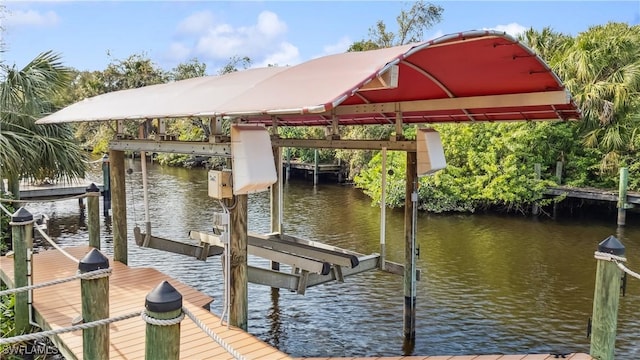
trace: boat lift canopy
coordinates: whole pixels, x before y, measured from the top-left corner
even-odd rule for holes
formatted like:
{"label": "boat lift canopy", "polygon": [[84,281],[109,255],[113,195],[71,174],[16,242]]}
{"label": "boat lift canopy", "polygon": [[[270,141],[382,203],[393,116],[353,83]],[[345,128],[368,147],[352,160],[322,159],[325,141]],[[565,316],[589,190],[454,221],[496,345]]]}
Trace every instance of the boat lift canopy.
{"label": "boat lift canopy", "polygon": [[402,113],[403,123],[541,120],[571,120],[580,118],[579,111],[562,83],[550,69],[532,50],[505,33],[493,31],[472,31],[443,36],[431,41],[363,52],[350,52],[318,58],[293,66],[258,68],[217,76],[208,76],[108,93],[86,99],[38,120],[37,124],[93,121],[163,119],[170,118],[227,116],[241,119],[245,122],[272,125],[276,117],[278,125],[293,126],[333,125],[346,125],[394,123],[395,113]]}

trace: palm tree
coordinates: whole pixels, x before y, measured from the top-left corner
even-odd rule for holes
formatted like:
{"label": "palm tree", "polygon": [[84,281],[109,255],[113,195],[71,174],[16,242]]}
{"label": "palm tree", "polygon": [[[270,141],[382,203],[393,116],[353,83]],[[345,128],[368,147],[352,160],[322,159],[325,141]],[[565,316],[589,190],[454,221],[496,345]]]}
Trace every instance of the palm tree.
{"label": "palm tree", "polygon": [[17,69],[15,65],[0,64],[0,178],[7,178],[9,182],[9,189],[15,197],[19,196],[19,179],[41,180],[47,178],[54,180],[69,179],[84,176],[86,165],[84,152],[74,141],[72,129],[67,125],[62,124],[44,125],[35,125],[36,120],[55,110],[51,100],[68,85],[69,71],[60,61],[60,56],[49,51],[39,55],[22,69]]}
{"label": "palm tree", "polygon": [[556,69],[582,109],[584,120],[581,124],[585,145],[599,149],[605,154],[601,162],[601,172],[616,171],[623,155],[634,155],[634,137],[640,136],[638,132],[640,127],[640,26],[633,26],[623,23],[609,23],[605,25],[595,26],[577,36],[568,48],[561,61],[557,63]]}

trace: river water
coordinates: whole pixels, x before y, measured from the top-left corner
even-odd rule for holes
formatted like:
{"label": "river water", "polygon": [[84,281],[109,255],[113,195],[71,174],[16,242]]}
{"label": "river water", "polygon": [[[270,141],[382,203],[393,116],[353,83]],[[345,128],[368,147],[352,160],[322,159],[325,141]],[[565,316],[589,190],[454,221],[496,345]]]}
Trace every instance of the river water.
{"label": "river water", "polygon": [[[424,277],[417,287],[417,326],[415,347],[407,347],[402,341],[403,277],[378,271],[372,271],[346,278],[344,283],[331,283],[311,288],[303,296],[284,290],[272,292],[268,287],[249,284],[249,332],[293,356],[369,356],[539,353],[552,351],[589,352],[589,340],[586,336],[587,319],[591,316],[596,262],[592,255],[600,241],[616,233],[615,216],[555,220],[481,214],[465,215],[437,215],[420,213],[418,221],[418,241],[421,251],[417,261]],[[324,182],[315,187],[311,183],[292,181],[284,186],[284,232],[367,254],[379,251],[380,211],[358,189]],[[188,230],[208,231],[217,202],[207,196],[206,170],[149,166],[151,220],[154,235],[188,242]],[[129,265],[136,267],[154,267],[214,297],[211,310],[220,316],[223,282],[220,261],[216,256],[205,262],[156,250],[136,247],[131,230],[136,225],[145,228],[140,163],[128,160],[126,165],[134,170],[126,179],[129,235]],[[640,281],[629,277],[626,296],[621,298],[616,359],[640,359]],[[44,212],[51,217],[49,233],[65,246],[87,244],[86,225],[79,215],[77,200],[28,205],[33,213]],[[393,261],[404,263],[403,210],[389,210],[387,214],[387,257]],[[269,198],[267,192],[249,195],[249,231],[269,232]],[[626,247],[629,268],[640,271],[640,222],[637,217],[630,216],[622,239]],[[103,250],[112,255],[110,223],[102,219]],[[250,257],[250,264],[267,267],[267,260]],[[101,176],[95,171],[94,180],[101,182]]]}

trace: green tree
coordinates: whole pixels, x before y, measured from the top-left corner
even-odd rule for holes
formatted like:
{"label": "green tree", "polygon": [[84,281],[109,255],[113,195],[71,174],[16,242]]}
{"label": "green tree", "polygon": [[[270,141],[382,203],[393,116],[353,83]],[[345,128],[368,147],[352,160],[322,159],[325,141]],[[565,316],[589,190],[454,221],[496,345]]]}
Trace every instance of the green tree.
{"label": "green tree", "polygon": [[8,178],[11,190],[17,198],[20,179],[42,180],[48,178],[52,180],[67,179],[84,176],[85,168],[85,156],[80,147],[74,142],[73,133],[70,127],[63,124],[35,125],[36,120],[55,110],[52,100],[67,84],[70,69],[63,66],[59,55],[49,52],[40,54],[22,69],[4,64],[0,64],[0,146],[0,164],[1,178]]}
{"label": "green tree", "polygon": [[402,45],[415,42],[419,42],[424,40],[424,32],[436,24],[441,21],[443,11],[442,7],[421,0],[413,3],[410,9],[403,9],[396,18],[397,28],[395,32],[388,30],[387,25],[384,21],[378,20],[375,25],[369,29],[369,38],[358,41],[351,45],[348,51],[363,51]]}
{"label": "green tree", "polygon": [[565,55],[555,66],[559,75],[564,79],[567,86],[574,96],[583,113],[581,128],[584,132],[584,142],[587,146],[599,149],[603,154],[600,167],[603,173],[615,173],[620,165],[630,160],[635,162],[638,154],[637,147],[640,123],[640,25],[633,26],[623,23],[609,23],[605,25],[595,26],[578,35],[567,49]]}

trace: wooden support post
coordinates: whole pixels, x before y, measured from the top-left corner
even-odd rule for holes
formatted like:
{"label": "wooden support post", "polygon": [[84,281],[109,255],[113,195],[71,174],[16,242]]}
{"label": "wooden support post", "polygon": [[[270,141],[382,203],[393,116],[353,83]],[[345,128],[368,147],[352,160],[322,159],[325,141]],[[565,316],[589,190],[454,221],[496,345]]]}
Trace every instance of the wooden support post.
{"label": "wooden support post", "polygon": [[555,175],[557,179],[557,184],[560,185],[562,184],[563,170],[563,162],[561,161],[557,161],[556,166],[556,171]]}
{"label": "wooden support post", "polygon": [[381,270],[385,270],[386,247],[386,191],[387,169],[387,151],[386,147],[382,149],[382,159],[381,182],[381,194],[380,207],[381,211],[380,216],[380,262],[379,267]]}
{"label": "wooden support post", "polygon": [[231,261],[230,266],[230,302],[229,321],[230,325],[238,327],[246,331],[247,330],[248,310],[248,266],[247,262],[248,244],[247,226],[248,204],[248,195],[244,194],[240,195],[235,195],[235,205],[230,211],[230,227],[231,231],[230,246]]}
{"label": "wooden support post", "polygon": [[100,241],[100,229],[99,206],[99,188],[93,183],[86,189],[87,197],[87,218],[89,238],[89,245],[99,250],[101,246]]}
{"label": "wooden support post", "polygon": [[286,153],[286,182],[288,182],[290,178],[291,160],[291,148],[287,148]]}
{"label": "wooden support post", "polygon": [[108,217],[109,215],[109,211],[111,208],[111,202],[110,179],[110,172],[109,159],[108,154],[104,154],[102,158],[102,163],[103,185],[103,216]]}
{"label": "wooden support post", "polygon": [[[541,164],[539,163],[535,163],[534,166],[534,178],[536,181],[541,179]],[[538,215],[539,213],[539,209],[538,205],[533,205],[532,210],[533,215]]]}
{"label": "wooden support post", "polygon": [[[106,276],[94,279],[81,279],[82,318],[85,323],[99,320],[109,318],[109,278]],[[105,324],[83,330],[83,358],[86,359],[108,360],[110,341],[109,324]],[[101,269],[105,269],[109,268],[109,261],[100,251],[94,248],[88,253],[82,259],[79,263],[78,269],[80,273],[85,273]]]}
{"label": "wooden support post", "polygon": [[617,217],[617,226],[623,226],[626,224],[626,220],[627,198],[628,174],[628,168],[623,167],[620,168],[619,187],[619,191],[617,207],[618,208]]}
{"label": "wooden support post", "polygon": [[411,341],[415,341],[415,330],[416,326],[415,322],[416,312],[416,261],[415,216],[414,207],[417,206],[417,170],[417,152],[407,152],[406,174],[405,210],[404,217],[405,223],[404,227],[405,249],[404,284],[404,300],[403,325],[405,339]]}
{"label": "wooden support post", "polygon": [[[620,292],[621,278],[621,271],[614,262],[605,260],[597,260],[597,267],[593,307],[591,340],[590,347],[590,355],[596,359],[603,360],[614,360],[618,308]],[[598,252],[608,253],[621,257],[625,255],[625,247],[615,236],[610,236],[598,244]]]}
{"label": "wooden support post", "polygon": [[318,148],[314,149],[314,185],[315,187],[318,183],[319,175],[319,167],[318,152]]}
{"label": "wooden support post", "polygon": [[[277,180],[270,188],[270,197],[271,229],[270,227],[271,233],[276,233],[281,234],[282,232],[282,179],[282,148],[278,147],[272,147],[277,175]],[[278,262],[272,261],[271,266],[272,270],[280,270],[280,265]]]}
{"label": "wooden support post", "polygon": [[[30,285],[28,277],[31,273],[31,268],[29,270],[31,253],[33,246],[33,215],[22,206],[12,215],[10,224],[12,227],[12,243],[14,254],[14,283],[15,287],[22,287]],[[15,335],[29,333],[31,320],[29,317],[30,312],[29,293],[24,291],[15,294],[14,316],[15,322]]]}
{"label": "wooden support post", "polygon": [[[178,360],[180,353],[180,325],[179,321],[172,325],[155,325],[146,320],[145,359],[150,360],[160,359],[167,360]],[[180,317],[182,313],[182,295],[170,284],[166,281],[163,281],[146,296],[145,307],[147,316],[153,319],[160,320],[167,320],[176,319]]]}
{"label": "wooden support post", "polygon": [[110,182],[112,194],[112,202],[113,224],[112,228],[113,236],[114,260],[121,262],[126,265],[128,261],[127,223],[126,218],[126,199],[125,176],[124,151],[110,150],[109,159],[110,157]]}
{"label": "wooden support post", "polygon": [[8,177],[8,189],[12,194],[15,200],[20,200],[20,180],[19,176],[11,174],[9,174]]}

